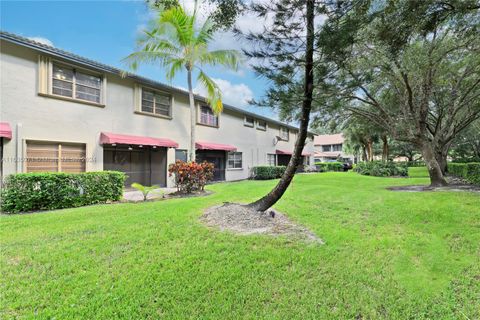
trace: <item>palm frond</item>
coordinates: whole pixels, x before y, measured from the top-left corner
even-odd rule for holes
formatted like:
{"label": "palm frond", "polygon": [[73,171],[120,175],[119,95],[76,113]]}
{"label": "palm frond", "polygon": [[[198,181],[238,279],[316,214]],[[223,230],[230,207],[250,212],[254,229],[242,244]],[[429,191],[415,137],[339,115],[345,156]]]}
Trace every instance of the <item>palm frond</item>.
{"label": "palm frond", "polygon": [[173,59],[179,58],[167,52],[151,51],[136,51],[125,58],[121,60],[128,65],[130,69],[135,70],[138,68],[138,63],[146,63],[148,64],[159,63],[164,66]]}
{"label": "palm frond", "polygon": [[180,59],[179,58],[175,59],[171,59],[168,63],[169,64],[165,64],[165,67],[167,67],[166,78],[170,81],[175,77],[178,71],[182,69],[185,65],[186,61],[184,59]]}
{"label": "palm frond", "polygon": [[199,73],[197,79],[207,90],[207,100],[213,112],[216,114],[222,113],[223,109],[222,96],[221,91],[217,84],[200,69],[199,68]]}
{"label": "palm frond", "polygon": [[235,50],[215,50],[213,51],[205,51],[200,54],[198,58],[199,62],[203,65],[219,65],[227,67],[232,69],[237,70],[240,65],[243,61],[243,57],[239,51]]}
{"label": "palm frond", "polygon": [[168,24],[172,26],[176,33],[177,38],[179,43],[184,47],[190,46],[194,37],[194,23],[195,21],[194,16],[189,16],[180,5],[169,9],[159,14],[158,25],[164,25]]}
{"label": "palm frond", "polygon": [[202,45],[206,45],[213,39],[214,29],[214,24],[211,18],[209,17],[202,26],[199,31],[195,38],[194,44],[195,46]]}

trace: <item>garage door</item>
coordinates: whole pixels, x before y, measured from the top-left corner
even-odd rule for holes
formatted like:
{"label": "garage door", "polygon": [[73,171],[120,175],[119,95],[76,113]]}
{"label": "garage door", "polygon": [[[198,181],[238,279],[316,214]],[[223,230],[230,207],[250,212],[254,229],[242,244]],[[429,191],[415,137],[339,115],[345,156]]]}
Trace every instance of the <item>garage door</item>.
{"label": "garage door", "polygon": [[85,172],[85,167],[86,149],[85,144],[79,144],[56,142],[27,141],[26,164],[26,172],[65,172],[72,173]]}

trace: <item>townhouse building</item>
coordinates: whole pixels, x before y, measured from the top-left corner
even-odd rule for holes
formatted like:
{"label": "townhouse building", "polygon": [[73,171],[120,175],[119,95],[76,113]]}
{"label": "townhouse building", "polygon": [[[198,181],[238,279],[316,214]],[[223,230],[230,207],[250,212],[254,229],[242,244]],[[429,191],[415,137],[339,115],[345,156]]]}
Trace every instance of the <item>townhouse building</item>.
{"label": "townhouse building", "polygon": [[[128,176],[127,185],[136,182],[148,185],[172,186],[173,182],[168,176],[168,165],[178,160],[186,160],[190,143],[190,113],[187,92],[134,74],[123,74],[121,70],[11,33],[0,32],[0,98],[1,176],[22,172],[75,172],[109,170],[124,171]],[[215,164],[215,180],[231,181],[249,178],[252,166],[265,165],[286,165],[291,156],[298,131],[296,127],[228,105],[220,115],[214,114],[202,96],[196,96],[196,145],[197,161],[209,161]],[[304,165],[313,164],[314,144],[314,134],[309,132],[303,155]]]}
{"label": "townhouse building", "polygon": [[345,140],[342,133],[337,134],[321,135],[315,136],[314,141],[314,162],[324,162],[339,161],[353,163],[357,163],[357,158],[352,154],[345,152],[345,145],[344,147]]}

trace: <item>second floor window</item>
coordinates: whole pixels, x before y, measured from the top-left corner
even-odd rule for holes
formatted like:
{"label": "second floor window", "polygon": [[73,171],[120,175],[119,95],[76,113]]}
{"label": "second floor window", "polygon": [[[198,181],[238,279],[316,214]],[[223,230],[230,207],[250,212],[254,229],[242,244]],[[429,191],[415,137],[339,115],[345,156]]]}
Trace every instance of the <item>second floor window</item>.
{"label": "second floor window", "polygon": [[142,96],[141,111],[143,112],[166,116],[170,116],[171,102],[170,96],[165,94],[160,93],[152,90],[142,89]]}
{"label": "second floor window", "polygon": [[325,152],[330,152],[331,150],[331,145],[322,145],[322,151]]}
{"label": "second floor window", "polygon": [[334,149],[331,151],[342,151],[342,144],[334,144],[336,145],[332,145],[332,149]]}
{"label": "second floor window", "polygon": [[56,95],[77,99],[98,103],[101,103],[102,78],[101,77],[88,74],[78,71],[74,68],[66,67],[54,64],[53,66],[52,81],[52,93]]}
{"label": "second floor window", "polygon": [[213,112],[210,107],[206,106],[201,106],[200,109],[200,123],[206,125],[216,127],[218,127],[218,116],[216,116]]}
{"label": "second floor window", "polygon": [[280,138],[283,140],[289,140],[289,129],[285,127],[280,127]]}
{"label": "second floor window", "polygon": [[249,116],[245,116],[244,121],[244,125],[248,127],[253,127],[254,125],[254,118]]}
{"label": "second floor window", "polygon": [[260,130],[264,130],[264,132],[267,128],[267,122],[263,120],[257,120],[257,124],[256,128]]}

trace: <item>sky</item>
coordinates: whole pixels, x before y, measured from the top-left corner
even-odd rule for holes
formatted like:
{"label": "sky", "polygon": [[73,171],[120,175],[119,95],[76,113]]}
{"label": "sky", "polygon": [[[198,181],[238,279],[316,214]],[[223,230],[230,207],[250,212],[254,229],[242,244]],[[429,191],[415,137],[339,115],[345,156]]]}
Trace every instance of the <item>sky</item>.
{"label": "sky", "polygon": [[[123,69],[128,68],[121,60],[135,50],[135,40],[145,27],[152,15],[144,1],[9,1],[1,0],[0,5],[0,30],[13,33],[36,40],[99,62]],[[213,78],[222,90],[224,103],[277,119],[275,112],[269,108],[262,108],[249,105],[248,101],[254,98],[260,98],[268,84],[265,79],[259,78],[251,69],[247,61],[236,71],[227,70],[219,67],[205,69],[208,75]],[[160,67],[149,65],[143,65],[134,73],[181,88],[187,88],[186,73],[179,74],[171,83],[165,79],[164,72]],[[215,41],[211,44],[211,49],[239,49],[248,45],[228,32],[216,34]],[[263,24],[255,17],[244,16],[238,20],[237,25],[244,30],[259,31]],[[205,90],[199,85],[193,84],[197,93],[204,94]],[[181,0],[186,7],[192,7],[193,0]]]}

